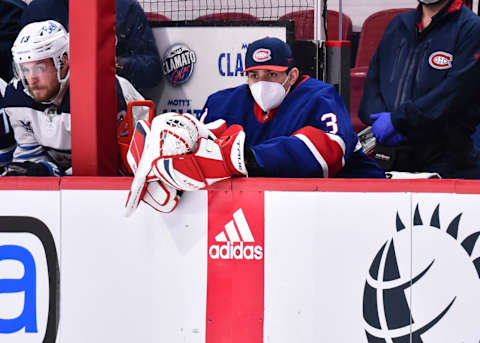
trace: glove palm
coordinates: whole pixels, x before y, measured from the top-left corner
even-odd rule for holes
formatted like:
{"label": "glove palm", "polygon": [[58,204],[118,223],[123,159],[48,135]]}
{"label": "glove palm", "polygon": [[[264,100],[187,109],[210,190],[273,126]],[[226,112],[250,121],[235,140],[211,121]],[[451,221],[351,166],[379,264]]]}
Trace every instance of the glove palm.
{"label": "glove palm", "polygon": [[380,112],[382,113],[371,114],[370,118],[374,121],[372,125],[372,132],[376,139],[381,143],[390,146],[395,146],[400,144],[406,141],[407,139],[404,135],[396,130],[393,125],[390,112]]}

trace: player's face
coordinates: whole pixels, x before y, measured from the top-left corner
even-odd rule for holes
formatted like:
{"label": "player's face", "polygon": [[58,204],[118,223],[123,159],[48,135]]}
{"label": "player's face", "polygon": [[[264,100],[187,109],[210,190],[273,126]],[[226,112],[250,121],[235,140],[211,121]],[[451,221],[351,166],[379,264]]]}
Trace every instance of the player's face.
{"label": "player's face", "polygon": [[280,72],[269,70],[256,70],[248,71],[247,75],[248,81],[248,85],[250,86],[255,83],[259,81],[263,81],[276,82],[282,84],[286,91],[295,83],[298,77],[298,68],[293,68],[290,72],[288,76],[286,72]]}
{"label": "player's face", "polygon": [[54,97],[58,93],[60,86],[57,76],[57,71],[51,58],[42,60],[22,63],[20,67],[23,76],[27,83],[30,93],[36,102],[42,102],[47,101]]}
{"label": "player's face", "polygon": [[268,70],[252,70],[247,73],[248,80],[248,84],[249,86],[259,81],[277,82],[278,83],[282,84],[286,80],[287,76],[286,72],[280,72]]}

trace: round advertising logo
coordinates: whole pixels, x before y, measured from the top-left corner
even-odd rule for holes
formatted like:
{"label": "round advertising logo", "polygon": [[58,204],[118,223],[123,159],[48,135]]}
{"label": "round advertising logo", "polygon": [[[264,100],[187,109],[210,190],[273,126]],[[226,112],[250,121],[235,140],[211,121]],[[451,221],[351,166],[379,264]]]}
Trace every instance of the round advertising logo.
{"label": "round advertising logo", "polygon": [[187,46],[183,44],[174,44],[167,50],[164,57],[163,68],[163,73],[167,78],[172,85],[175,86],[182,84],[188,81],[193,72],[194,66],[197,60],[196,53]]}
{"label": "round advertising logo", "polygon": [[475,250],[475,246],[480,235],[478,228],[469,234],[462,231],[460,224],[462,213],[448,220],[446,227],[440,225],[439,204],[431,215],[429,224],[424,224],[417,205],[414,215],[412,229],[406,228],[398,214],[396,220],[396,233],[380,248],[371,264],[364,289],[363,306],[364,328],[369,343],[450,342],[479,342],[480,332],[478,325],[478,309],[480,305],[480,261]]}

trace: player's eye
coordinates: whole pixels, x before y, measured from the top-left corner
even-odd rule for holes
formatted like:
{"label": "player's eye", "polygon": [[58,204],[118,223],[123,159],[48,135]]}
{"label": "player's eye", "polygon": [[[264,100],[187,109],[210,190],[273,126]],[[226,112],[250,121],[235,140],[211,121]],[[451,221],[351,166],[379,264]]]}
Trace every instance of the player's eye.
{"label": "player's eye", "polygon": [[35,68],[35,72],[39,73],[43,73],[46,70],[46,66],[43,64],[38,64],[40,65],[36,65]]}
{"label": "player's eye", "polygon": [[269,75],[270,78],[274,79],[279,75],[275,72],[270,72]]}

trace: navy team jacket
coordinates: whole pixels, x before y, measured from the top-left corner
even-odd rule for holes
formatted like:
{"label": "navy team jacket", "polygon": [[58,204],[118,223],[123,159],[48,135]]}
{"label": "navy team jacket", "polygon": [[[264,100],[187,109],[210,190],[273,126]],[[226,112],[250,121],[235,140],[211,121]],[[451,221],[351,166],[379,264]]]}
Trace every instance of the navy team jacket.
{"label": "navy team jacket", "polygon": [[480,120],[479,102],[480,76],[478,59],[480,55],[480,18],[462,4],[462,0],[453,0],[432,18],[432,22],[425,30],[421,30],[421,6],[414,10],[403,13],[394,18],[386,30],[370,64],[359,112],[360,119],[367,124],[371,124],[370,113],[391,112],[394,127],[408,137],[408,143],[414,145],[417,152],[433,162],[435,156],[444,161],[455,160],[452,164],[459,165],[464,163],[472,149],[472,143],[470,137]]}

